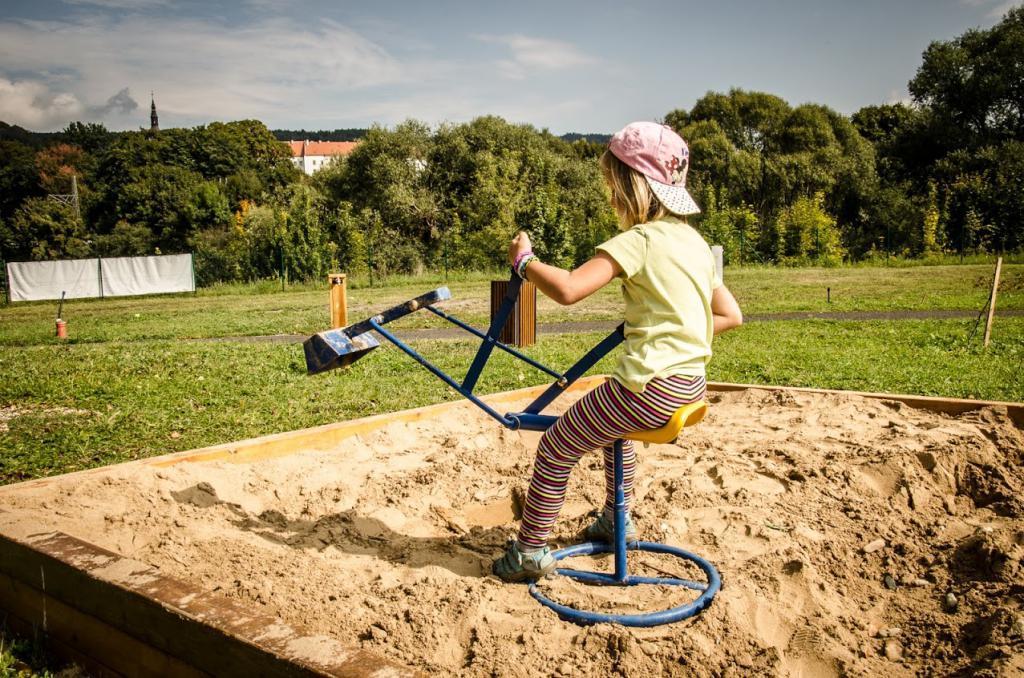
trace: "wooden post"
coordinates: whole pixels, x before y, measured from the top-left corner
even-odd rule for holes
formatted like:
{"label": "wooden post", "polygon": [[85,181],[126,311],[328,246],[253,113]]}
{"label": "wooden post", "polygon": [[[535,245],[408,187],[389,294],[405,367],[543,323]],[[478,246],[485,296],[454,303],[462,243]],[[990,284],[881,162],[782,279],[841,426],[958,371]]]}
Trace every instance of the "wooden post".
{"label": "wooden post", "polygon": [[997,260],[989,307],[984,336],[984,346],[988,347],[991,335],[991,329],[994,317],[998,287],[1000,279],[1002,257],[998,257]]}
{"label": "wooden post", "polygon": [[[536,342],[536,285],[525,280],[521,285],[519,298],[498,339],[503,343],[520,347],[530,347]],[[507,280],[491,281],[490,311],[492,320],[498,311],[509,284]]]}
{"label": "wooden post", "polygon": [[328,275],[328,279],[330,286],[330,302],[331,328],[341,328],[347,326],[347,307],[346,274],[342,273],[332,273]]}

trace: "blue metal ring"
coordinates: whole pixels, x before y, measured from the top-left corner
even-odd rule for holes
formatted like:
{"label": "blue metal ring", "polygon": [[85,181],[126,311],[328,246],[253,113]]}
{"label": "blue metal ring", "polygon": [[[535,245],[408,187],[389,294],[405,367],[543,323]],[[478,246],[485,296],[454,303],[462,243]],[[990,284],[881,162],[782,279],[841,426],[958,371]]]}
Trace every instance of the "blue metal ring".
{"label": "blue metal ring", "polygon": [[[625,586],[648,584],[680,585],[703,592],[693,601],[684,605],[656,612],[636,614],[606,614],[579,610],[553,601],[538,590],[535,582],[531,582],[529,589],[531,595],[542,604],[556,612],[560,617],[578,624],[612,623],[634,627],[650,627],[680,621],[693,616],[708,607],[721,587],[720,575],[714,566],[704,558],[680,548],[652,542],[634,542],[627,545],[627,550],[638,550],[672,555],[696,564],[707,576],[707,585],[683,579],[628,576],[625,581],[616,582],[610,574],[570,570],[559,568],[558,573],[591,583]],[[559,561],[569,557],[614,552],[614,546],[599,542],[586,542],[552,552],[553,557]]]}

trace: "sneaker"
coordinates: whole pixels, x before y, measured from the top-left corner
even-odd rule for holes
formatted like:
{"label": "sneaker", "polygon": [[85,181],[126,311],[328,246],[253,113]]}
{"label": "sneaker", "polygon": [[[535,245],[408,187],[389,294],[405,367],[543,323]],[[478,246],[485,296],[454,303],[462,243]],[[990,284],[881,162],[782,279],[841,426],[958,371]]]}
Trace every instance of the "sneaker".
{"label": "sneaker", "polygon": [[[609,543],[613,543],[615,537],[614,522],[614,518],[601,511],[596,519],[586,528],[585,532],[586,538],[592,541],[600,541]],[[638,542],[638,533],[629,513],[627,511],[625,525],[625,539],[627,543]]]}
{"label": "sneaker", "polygon": [[540,579],[554,571],[557,566],[557,562],[551,554],[550,548],[546,546],[541,550],[534,553],[525,553],[519,550],[517,542],[512,541],[505,554],[500,558],[494,561],[492,565],[492,573],[507,582],[520,582]]}

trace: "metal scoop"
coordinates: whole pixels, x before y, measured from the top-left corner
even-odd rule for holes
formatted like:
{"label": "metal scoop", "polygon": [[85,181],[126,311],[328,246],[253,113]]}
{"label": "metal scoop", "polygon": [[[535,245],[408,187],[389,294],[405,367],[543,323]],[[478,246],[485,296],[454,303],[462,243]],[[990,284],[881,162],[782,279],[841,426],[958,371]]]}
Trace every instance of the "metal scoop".
{"label": "metal scoop", "polygon": [[350,365],[380,345],[378,340],[372,332],[371,321],[384,324],[436,303],[451,299],[451,293],[447,287],[442,287],[388,309],[373,317],[343,328],[325,331],[309,337],[304,343],[304,349],[308,374],[313,374]]}

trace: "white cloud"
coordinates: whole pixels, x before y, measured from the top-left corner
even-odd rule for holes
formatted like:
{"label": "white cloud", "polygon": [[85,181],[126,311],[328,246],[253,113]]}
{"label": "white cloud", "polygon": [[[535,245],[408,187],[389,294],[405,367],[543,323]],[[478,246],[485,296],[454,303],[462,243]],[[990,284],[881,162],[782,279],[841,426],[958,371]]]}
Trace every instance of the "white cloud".
{"label": "white cloud", "polygon": [[989,18],[1000,19],[1011,9],[1021,4],[1020,0],[961,0],[961,4],[973,7],[989,7],[985,17]]}
{"label": "white cloud", "polygon": [[906,89],[901,90],[891,89],[886,98],[885,103],[890,105],[897,104],[901,104],[909,106],[913,104],[913,100]]}
{"label": "white cloud", "polygon": [[75,95],[69,92],[52,91],[45,83],[29,80],[12,81],[0,77],[0,120],[32,129],[49,129],[63,124],[80,116],[84,112],[85,108]]}
{"label": "white cloud", "polygon": [[[4,92],[0,118],[41,127],[65,124],[75,116],[91,113],[81,101],[96,100],[127,87],[136,92],[155,90],[162,119],[187,123],[217,119],[292,117],[308,108],[330,108],[329,104],[351,90],[421,80],[435,63],[406,68],[382,48],[344,26],[327,20],[304,26],[282,18],[241,25],[169,17],[158,22],[135,15],[121,18],[90,16],[72,23],[60,21],[0,21],[0,77],[7,75],[13,101]],[[126,117],[133,109],[115,102],[99,117],[109,124],[132,127],[146,124],[137,115]],[[38,73],[30,82],[13,82],[12,73]]]}
{"label": "white cloud", "polygon": [[523,79],[532,71],[547,71],[568,69],[595,64],[598,60],[580,50],[575,46],[567,42],[532,37],[519,34],[507,35],[497,35],[484,34],[475,36],[480,41],[507,46],[511,52],[511,58],[497,61],[497,68],[506,78]]}
{"label": "white cloud", "polygon": [[170,5],[170,0],[63,0],[66,4],[77,5],[85,5],[99,7],[109,9],[134,10],[143,10]]}

